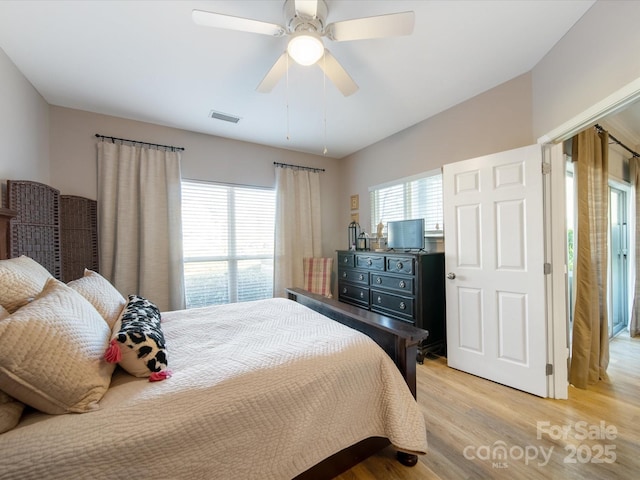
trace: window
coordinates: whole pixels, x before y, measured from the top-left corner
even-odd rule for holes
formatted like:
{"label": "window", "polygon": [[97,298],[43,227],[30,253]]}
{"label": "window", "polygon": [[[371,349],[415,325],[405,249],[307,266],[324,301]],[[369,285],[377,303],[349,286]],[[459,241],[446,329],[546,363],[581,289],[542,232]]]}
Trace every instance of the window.
{"label": "window", "polygon": [[372,232],[376,231],[376,225],[380,222],[385,224],[390,221],[425,218],[425,235],[443,235],[443,224],[442,175],[441,170],[438,169],[414,176],[381,185],[370,187],[370,196]]}
{"label": "window", "polygon": [[275,190],[244,186],[234,186],[204,182],[182,181],[183,242],[186,307],[190,308],[208,305],[240,302],[273,297],[274,225],[275,221]]}

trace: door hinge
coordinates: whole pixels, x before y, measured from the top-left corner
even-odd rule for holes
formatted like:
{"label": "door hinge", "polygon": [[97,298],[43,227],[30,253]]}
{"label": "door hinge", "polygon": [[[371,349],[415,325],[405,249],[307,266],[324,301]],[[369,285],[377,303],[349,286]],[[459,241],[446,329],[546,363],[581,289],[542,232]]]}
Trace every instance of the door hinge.
{"label": "door hinge", "polygon": [[551,268],[551,264],[549,263],[544,263],[543,270],[545,275],[547,275],[551,274],[552,269]]}
{"label": "door hinge", "polygon": [[553,365],[551,364],[546,364],[546,376],[549,376],[553,374]]}
{"label": "door hinge", "polygon": [[551,165],[552,164],[543,162],[542,165],[542,173],[543,175],[550,174],[551,172]]}

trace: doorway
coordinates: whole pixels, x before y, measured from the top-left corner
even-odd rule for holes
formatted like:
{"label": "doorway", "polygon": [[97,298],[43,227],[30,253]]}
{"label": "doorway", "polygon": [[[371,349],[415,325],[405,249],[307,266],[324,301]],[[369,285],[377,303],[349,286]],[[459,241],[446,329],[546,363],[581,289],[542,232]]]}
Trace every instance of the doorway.
{"label": "doorway", "polygon": [[[609,339],[611,339],[627,328],[630,314],[629,295],[629,234],[630,188],[628,184],[609,179],[608,263],[608,294]],[[574,252],[576,252],[576,227],[575,222],[576,204],[574,176],[574,171],[570,156],[566,156],[566,229],[567,233],[566,242],[568,306],[568,338],[570,346],[573,327],[574,304],[575,294],[574,269]]]}

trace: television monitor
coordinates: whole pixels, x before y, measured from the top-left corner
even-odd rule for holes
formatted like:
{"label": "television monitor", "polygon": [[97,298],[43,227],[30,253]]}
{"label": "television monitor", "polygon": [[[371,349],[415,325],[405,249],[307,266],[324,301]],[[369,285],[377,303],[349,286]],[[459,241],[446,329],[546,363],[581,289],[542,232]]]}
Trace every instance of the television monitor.
{"label": "television monitor", "polygon": [[401,250],[424,249],[424,219],[413,219],[398,221],[389,221],[387,225],[387,232],[388,236],[387,243],[387,248]]}

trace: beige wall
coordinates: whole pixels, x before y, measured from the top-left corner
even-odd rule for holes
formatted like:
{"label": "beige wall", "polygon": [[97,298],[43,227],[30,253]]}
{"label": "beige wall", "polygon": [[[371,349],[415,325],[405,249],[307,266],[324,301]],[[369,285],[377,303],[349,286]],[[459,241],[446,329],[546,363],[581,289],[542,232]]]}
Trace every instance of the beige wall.
{"label": "beige wall", "polygon": [[629,184],[630,182],[629,159],[630,155],[620,147],[612,145],[609,149],[609,154],[608,158],[609,164],[609,177],[619,182]]}
{"label": "beige wall", "polygon": [[344,175],[345,181],[340,210],[346,230],[350,216],[349,208],[349,195],[358,194],[360,207],[359,211],[361,227],[367,232],[371,231],[370,207],[368,187],[439,168],[444,164],[535,143],[532,131],[531,74],[525,74],[475,97],[431,118],[391,136],[346,158]]}
{"label": "beige wall", "polygon": [[370,186],[437,168],[446,163],[531,144],[541,137],[640,77],[640,62],[636,61],[640,46],[640,31],[637,27],[637,20],[640,16],[640,1],[599,0],[531,71],[364,149],[346,158],[340,214],[343,224],[349,221],[349,196],[357,193],[360,197],[360,223],[366,231],[371,229],[368,192]]}
{"label": "beige wall", "polygon": [[533,133],[538,138],[558,127],[636,79],[640,78],[640,62],[637,57],[640,50],[640,30],[637,23],[640,18],[640,1],[599,0],[533,69]]}
{"label": "beige wall", "polygon": [[183,147],[182,158],[182,178],[221,182],[225,183],[273,187],[275,181],[273,161],[292,164],[324,168],[321,178],[323,241],[323,254],[331,256],[337,247],[336,240],[342,233],[337,226],[334,213],[338,207],[338,200],[334,193],[340,177],[340,161],[315,155],[305,154],[151,124],[66,108],[50,106],[50,157],[51,173],[50,184],[65,194],[79,195],[95,199],[97,190],[97,166],[96,133],[104,135]]}
{"label": "beige wall", "polygon": [[[45,183],[49,182],[49,107],[47,103],[27,80],[1,48],[0,51],[0,143],[2,150],[0,157],[0,183],[4,186],[6,179],[23,180],[31,180]],[[4,202],[4,193],[2,197]]]}
{"label": "beige wall", "polygon": [[350,220],[349,195],[359,194],[361,225],[370,230],[368,190],[370,186],[437,168],[446,163],[527,145],[640,76],[640,63],[634,60],[640,50],[640,30],[636,28],[635,19],[640,18],[640,2],[608,0],[597,2],[562,40],[531,71],[341,160],[336,160],[138,122],[48,105],[0,50],[0,75],[3,87],[0,91],[0,139],[5,150],[0,163],[0,180],[19,177],[50,183],[64,193],[96,197],[95,133],[183,146],[183,177],[224,182],[272,186],[274,180],[273,161],[326,168],[322,177],[323,211],[323,253],[330,256],[336,248],[345,248],[347,226]]}

